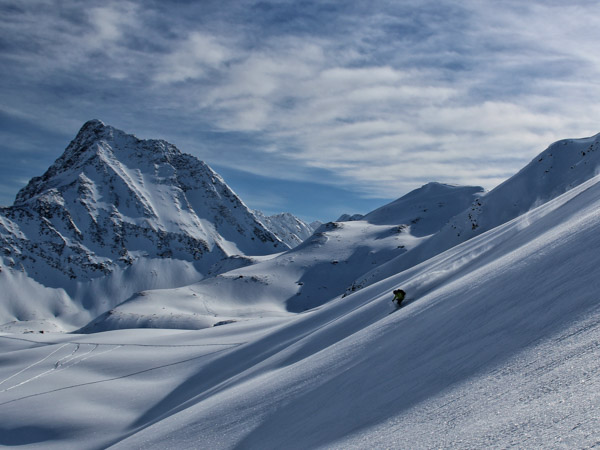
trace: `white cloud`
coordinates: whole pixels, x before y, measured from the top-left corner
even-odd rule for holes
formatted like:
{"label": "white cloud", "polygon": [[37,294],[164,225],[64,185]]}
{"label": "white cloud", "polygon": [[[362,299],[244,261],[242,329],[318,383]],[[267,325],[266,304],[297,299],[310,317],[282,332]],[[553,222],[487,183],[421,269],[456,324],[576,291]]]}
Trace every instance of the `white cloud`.
{"label": "white cloud", "polygon": [[[486,8],[476,8],[472,29],[465,30],[466,48],[474,54],[454,55],[470,67],[460,78],[448,77],[448,68],[428,65],[423,70],[374,64],[359,67],[333,66],[330,61],[344,63],[330,54],[338,50],[334,42],[322,44],[323,60],[310,62],[301,77],[285,70],[291,55],[282,51],[262,56],[262,67],[284,67],[282,70],[248,71],[249,76],[234,78],[236,82],[221,89],[264,101],[263,114],[253,115],[255,102],[249,102],[248,116],[259,117],[252,125],[280,147],[282,155],[308,167],[324,168],[337,174],[336,181],[371,191],[389,192],[404,184],[403,177],[422,180],[435,179],[465,183],[478,183],[490,188],[512,174],[553,141],[568,136],[595,133],[595,114],[576,113],[578,102],[584,101],[589,109],[590,100],[581,97],[582,90],[593,88],[593,99],[600,94],[593,80],[581,76],[581,67],[588,73],[597,56],[576,52],[569,55],[568,48],[587,38],[570,36],[566,41],[544,40],[557,27],[567,21],[570,32],[575,19],[581,16],[581,10],[567,8],[567,17],[561,16],[562,9],[548,10],[542,7],[526,10],[517,22],[509,22],[520,14],[516,9],[502,15],[502,6]],[[567,74],[553,74],[554,67],[543,67],[564,61],[565,54],[574,59]],[[236,123],[228,120],[218,123],[227,129],[235,129]],[[228,104],[213,97],[212,108]],[[300,55],[294,65],[303,66]],[[243,86],[258,86],[245,92]],[[409,60],[415,56],[407,53],[403,56]],[[535,27],[545,30],[537,35]],[[243,115],[243,105],[236,114]]]}
{"label": "white cloud", "polygon": [[104,44],[108,42],[115,42],[122,38],[126,28],[136,24],[136,16],[137,8],[134,4],[127,2],[120,2],[106,5],[99,7],[94,7],[89,10],[89,15],[90,21],[95,31],[94,40],[96,40],[98,45]]}
{"label": "white cloud", "polygon": [[221,44],[216,37],[197,31],[193,31],[183,40],[178,42],[173,46],[173,50],[161,59],[157,72],[154,77],[155,80],[162,83],[168,83],[200,79],[205,77],[207,70],[214,69],[218,69],[227,59],[231,57],[231,52],[226,46]]}

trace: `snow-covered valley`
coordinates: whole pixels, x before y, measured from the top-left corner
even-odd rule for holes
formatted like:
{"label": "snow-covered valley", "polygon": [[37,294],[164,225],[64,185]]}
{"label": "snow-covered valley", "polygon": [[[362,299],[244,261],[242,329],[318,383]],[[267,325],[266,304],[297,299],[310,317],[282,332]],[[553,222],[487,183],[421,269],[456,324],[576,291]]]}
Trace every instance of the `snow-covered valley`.
{"label": "snow-covered valley", "polygon": [[[282,253],[231,255],[196,280],[146,289],[102,310],[77,333],[19,333],[17,319],[0,338],[0,444],[42,448],[501,448],[590,448],[600,445],[600,304],[597,297],[600,290],[600,175],[597,137],[556,143],[515,176],[487,194],[477,187],[457,187],[431,183],[357,220],[325,224],[301,244]],[[3,313],[15,316],[21,303],[46,318],[77,306],[66,291],[31,283],[24,273],[4,264],[0,273]],[[398,311],[391,303],[391,292],[400,286],[408,296]],[[184,258],[173,263],[200,270]],[[20,298],[5,295],[23,290]],[[554,163],[541,167],[552,156]]]}

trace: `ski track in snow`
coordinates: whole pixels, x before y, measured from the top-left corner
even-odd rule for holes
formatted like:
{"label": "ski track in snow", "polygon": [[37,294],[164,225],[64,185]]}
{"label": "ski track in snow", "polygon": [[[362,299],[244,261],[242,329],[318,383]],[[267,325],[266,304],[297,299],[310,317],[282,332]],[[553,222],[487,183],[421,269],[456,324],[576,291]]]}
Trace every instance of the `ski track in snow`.
{"label": "ski track in snow", "polygon": [[19,387],[36,380],[54,373],[68,369],[92,357],[101,355],[113,351],[121,346],[117,346],[105,351],[91,355],[92,352],[98,348],[98,345],[92,344],[83,344],[84,345],[90,345],[92,348],[84,354],[77,354],[82,344],[72,343],[63,345],[41,360],[16,373],[3,381],[7,381],[23,373],[46,360],[53,354],[71,345],[75,347],[71,353],[59,359],[48,369],[36,375],[26,379],[10,387],[0,390],[0,393],[6,392]]}
{"label": "ski track in snow", "polygon": [[[198,348],[215,347],[225,347],[211,352],[165,364],[161,364],[115,377],[111,377],[84,383],[78,383],[17,398],[6,401],[0,402],[0,406],[30,398],[75,388],[109,382],[131,377],[164,368],[169,367],[207,357],[242,345],[245,343],[211,344],[180,344],[173,345],[125,343],[120,344],[106,343],[73,342],[63,344],[42,358],[1,381],[0,385],[21,375],[50,359],[51,356],[70,346],[74,346],[73,350],[68,354],[59,358],[55,361],[48,363],[50,367],[41,372],[7,388],[0,390],[0,395],[29,383],[70,368],[91,358],[96,358],[124,347],[184,348],[194,347]],[[60,344],[55,342],[43,342],[6,336],[0,336],[0,338],[22,341],[50,346]],[[93,348],[82,354],[77,354],[82,346],[90,346]],[[112,347],[102,352],[94,352],[99,346],[107,346]]]}
{"label": "ski track in snow", "polygon": [[[65,344],[60,347],[52,352],[41,359],[12,375],[5,379],[1,381],[0,380],[0,385],[19,375],[24,372],[33,367],[41,363],[60,350],[70,344]],[[1,393],[9,389],[5,389],[1,391],[0,390]]]}
{"label": "ski track in snow", "polygon": [[[126,346],[133,347],[155,347],[159,348],[164,347],[172,347],[176,348],[183,347],[198,347],[221,346],[230,345],[237,346],[245,344],[245,342],[239,342],[223,344],[214,343],[194,344],[150,344],[128,343],[107,343],[85,342],[69,341],[68,344],[91,344],[100,346],[105,345],[116,345],[124,347]],[[23,341],[36,344],[49,345],[58,345],[62,343],[60,342],[45,341],[43,342],[10,336],[0,336],[0,339],[6,339]]]}

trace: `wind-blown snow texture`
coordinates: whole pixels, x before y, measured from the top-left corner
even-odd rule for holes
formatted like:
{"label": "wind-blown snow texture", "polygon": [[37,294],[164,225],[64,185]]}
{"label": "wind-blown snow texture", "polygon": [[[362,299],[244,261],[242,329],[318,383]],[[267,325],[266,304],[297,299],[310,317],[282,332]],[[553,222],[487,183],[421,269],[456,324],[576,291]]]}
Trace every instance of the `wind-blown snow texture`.
{"label": "wind-blown snow texture", "polygon": [[[326,224],[304,243],[286,253],[256,258],[251,264],[182,288],[147,291],[116,308],[112,316],[135,314],[145,327],[153,316],[167,325],[177,311],[188,323],[196,313],[207,326],[210,315],[223,319],[212,327],[194,331],[155,329],[120,330],[91,334],[0,334],[0,445],[28,445],[33,448],[258,448],[590,448],[600,445],[600,345],[600,276],[600,176],[594,176],[596,167],[578,169],[568,152],[597,143],[597,139],[569,142],[551,169],[537,170],[534,163],[485,196],[478,189],[429,184],[397,202],[410,212],[399,211],[391,204],[354,221]],[[378,279],[343,296],[338,288],[347,282],[340,269],[347,260],[347,271],[362,264],[374,266]],[[465,201],[468,208],[444,224],[440,210],[431,207],[429,193],[445,194],[448,211]],[[390,291],[401,286],[409,293],[405,306],[394,311]],[[441,252],[425,259],[418,249],[437,241]],[[412,253],[418,264],[385,276],[384,271],[404,265]],[[441,237],[453,234],[464,241],[449,249]],[[594,152],[581,165],[598,166]],[[551,176],[552,183],[526,178]],[[317,307],[297,313],[316,299]],[[388,217],[409,224],[390,225]],[[335,285],[334,294],[317,293]],[[502,212],[497,208],[511,206],[513,211]],[[204,312],[195,309],[194,295]],[[483,206],[472,222],[477,204]]]}

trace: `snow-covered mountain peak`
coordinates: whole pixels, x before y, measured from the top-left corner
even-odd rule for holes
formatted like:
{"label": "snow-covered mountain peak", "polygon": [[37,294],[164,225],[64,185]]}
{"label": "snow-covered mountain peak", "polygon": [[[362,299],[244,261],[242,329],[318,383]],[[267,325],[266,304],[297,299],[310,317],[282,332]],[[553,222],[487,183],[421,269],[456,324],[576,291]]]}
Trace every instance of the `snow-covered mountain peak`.
{"label": "snow-covered mountain peak", "polygon": [[63,153],[42,176],[33,178],[18,194],[14,206],[0,210],[0,238],[7,264],[19,267],[35,279],[51,287],[64,287],[64,278],[82,281],[105,276],[119,268],[124,269],[143,259],[165,258],[191,262],[201,274],[217,262],[233,255],[264,255],[289,249],[272,231],[265,227],[218,175],[203,162],[163,140],[143,140],[94,119],[85,124]]}
{"label": "snow-covered mountain peak", "polygon": [[50,167],[41,177],[34,177],[17,195],[15,204],[22,204],[44,191],[73,183],[83,173],[88,174],[92,165],[106,174],[115,171],[117,176],[123,178],[123,171],[118,168],[123,165],[145,173],[156,172],[162,176],[175,175],[174,168],[183,168],[191,162],[194,170],[223,181],[202,162],[189,155],[185,155],[173,145],[163,140],[141,140],[132,135],[105,124],[99,120],[92,120],[85,123],[61,156]]}
{"label": "snow-covered mountain peak", "polygon": [[462,185],[445,183],[432,181],[425,184],[419,188],[408,194],[411,196],[417,196],[422,195],[430,197],[435,196],[442,195],[446,195],[449,193],[454,193],[466,187]]}

